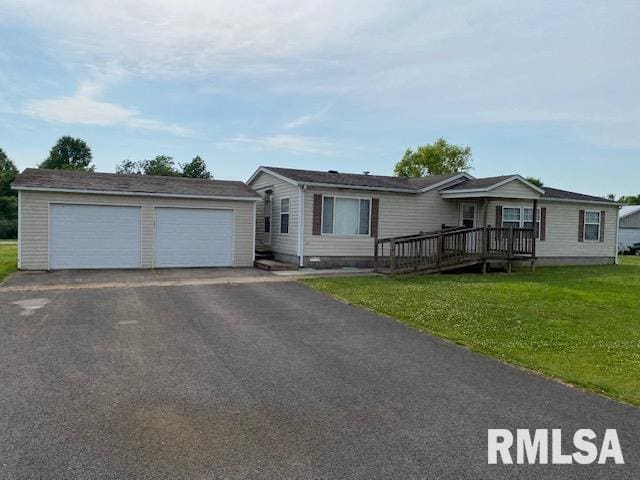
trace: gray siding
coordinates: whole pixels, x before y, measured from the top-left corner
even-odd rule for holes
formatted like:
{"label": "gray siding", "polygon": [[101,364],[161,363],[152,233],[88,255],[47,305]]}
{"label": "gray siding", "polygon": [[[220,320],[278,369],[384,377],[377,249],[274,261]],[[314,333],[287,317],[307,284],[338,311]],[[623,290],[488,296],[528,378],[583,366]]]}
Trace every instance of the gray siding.
{"label": "gray siding", "polygon": [[[538,241],[536,245],[537,257],[616,257],[616,241],[617,217],[618,207],[612,206],[544,200],[540,200],[538,206],[547,208],[546,219],[546,241]],[[606,211],[605,242],[578,242],[579,210]],[[532,202],[528,201],[506,200],[500,201],[492,200],[489,204],[487,223],[495,226],[495,213],[497,205],[517,207],[532,207]]]}
{"label": "gray siding", "polygon": [[440,229],[442,224],[457,225],[458,219],[458,205],[456,201],[443,200],[437,190],[419,194],[405,194],[363,190],[331,189],[322,189],[310,188],[305,191],[304,236],[304,256],[342,256],[346,257],[373,256],[374,241],[371,236],[313,235],[312,227],[313,217],[313,199],[315,194],[343,196],[379,199],[379,228],[378,233],[380,238],[410,234],[420,231],[431,231]]}
{"label": "gray siding", "polygon": [[489,192],[490,196],[497,197],[512,198],[533,199],[539,197],[539,193],[518,180],[513,180],[499,187],[494,189]]}
{"label": "gray siding", "polygon": [[[299,187],[275,177],[265,172],[261,172],[249,185],[262,196],[267,189],[273,189],[272,203],[271,240],[270,250],[275,253],[298,256],[298,229],[299,207]],[[256,242],[257,246],[263,246],[264,230],[264,200],[257,202],[256,221]],[[289,198],[290,209],[288,234],[280,234],[280,210],[282,198]]]}
{"label": "gray siding", "polygon": [[48,249],[49,203],[106,204],[133,205],[142,206],[142,240],[141,251],[143,268],[153,268],[154,206],[191,207],[199,207],[233,209],[234,213],[234,266],[239,267],[251,266],[253,262],[254,250],[253,246],[254,238],[253,211],[255,202],[247,201],[232,201],[140,196],[87,194],[31,191],[21,191],[20,253],[21,268],[29,270],[42,270],[48,268]]}
{"label": "gray siding", "polygon": [[620,228],[640,228],[640,210],[620,220]]}

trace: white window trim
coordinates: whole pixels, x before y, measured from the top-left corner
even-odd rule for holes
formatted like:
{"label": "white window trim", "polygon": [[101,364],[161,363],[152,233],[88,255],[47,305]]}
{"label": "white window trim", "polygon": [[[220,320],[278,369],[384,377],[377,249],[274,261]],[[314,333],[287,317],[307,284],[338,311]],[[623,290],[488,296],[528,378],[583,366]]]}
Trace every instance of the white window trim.
{"label": "white window trim", "polygon": [[[585,213],[583,221],[583,241],[588,242],[599,243],[601,239],[601,228],[602,216],[601,211],[589,210],[585,210]],[[595,240],[591,240],[586,238],[586,225],[596,225],[596,223],[591,222],[587,222],[587,213],[598,213],[598,220],[597,224],[598,228],[598,238]]]}
{"label": "white window trim", "polygon": [[[291,198],[289,197],[281,197],[280,200],[279,211],[280,209],[279,215],[279,219],[280,223],[279,227],[278,232],[281,235],[289,235],[290,231],[291,213]],[[289,221],[288,227],[288,231],[285,233],[282,232],[282,215],[284,214],[288,215]],[[288,199],[288,210],[285,212],[282,211],[282,201],[286,199],[287,201]]]}
{"label": "white window trim", "polygon": [[[355,238],[370,237],[371,231],[372,197],[359,197],[351,196],[329,195],[324,195],[323,193],[322,197],[321,220],[321,236],[327,236],[351,238]],[[332,225],[332,229],[335,233],[335,200],[340,198],[360,201],[363,200],[368,200],[369,206],[368,233],[364,234],[346,235],[342,234],[328,233],[323,232],[324,220],[324,198],[334,198],[334,212]],[[361,207],[359,202],[359,214]]]}
{"label": "white window trim", "polygon": [[477,202],[460,202],[459,213],[459,225],[463,227],[464,219],[464,206],[474,206],[474,220],[473,218],[474,225],[473,229],[478,227],[478,211],[479,207]]}
{"label": "white window trim", "polygon": [[[502,207],[502,223],[500,227],[504,229],[504,209],[507,208],[516,209],[520,209],[520,221],[519,219],[520,224],[519,228],[524,228],[525,218],[524,212],[526,208],[527,209],[533,210],[533,207],[515,206],[511,206],[507,205]],[[542,226],[541,217],[541,207],[537,207],[536,223],[540,225],[535,239],[539,242],[541,233]],[[534,225],[534,232],[535,230],[535,223]]]}

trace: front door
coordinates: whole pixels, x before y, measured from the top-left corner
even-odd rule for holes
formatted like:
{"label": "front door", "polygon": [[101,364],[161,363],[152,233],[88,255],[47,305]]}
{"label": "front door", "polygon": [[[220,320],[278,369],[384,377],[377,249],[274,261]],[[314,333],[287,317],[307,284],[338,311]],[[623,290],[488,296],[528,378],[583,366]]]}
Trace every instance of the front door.
{"label": "front door", "polygon": [[271,245],[271,228],[272,206],[272,202],[271,195],[267,194],[264,201],[264,228],[263,245]]}
{"label": "front door", "polygon": [[462,203],[460,206],[460,226],[467,228],[475,228],[477,224],[477,205],[473,203]]}

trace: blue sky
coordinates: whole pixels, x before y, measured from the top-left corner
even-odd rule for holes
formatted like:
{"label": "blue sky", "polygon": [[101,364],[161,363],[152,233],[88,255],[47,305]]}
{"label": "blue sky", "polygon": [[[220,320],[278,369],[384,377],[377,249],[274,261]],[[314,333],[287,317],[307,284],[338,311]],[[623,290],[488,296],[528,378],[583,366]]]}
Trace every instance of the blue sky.
{"label": "blue sky", "polygon": [[138,160],[165,153],[184,163],[199,153],[218,179],[247,179],[258,165],[390,174],[405,148],[431,142],[439,137],[472,147],[476,177],[513,173],[542,177],[548,185],[596,194],[634,194],[640,192],[640,13],[637,1],[584,2],[442,1],[278,1],[249,3],[232,1],[82,1],[0,0],[0,145],[21,169],[39,164],[59,135],[73,135],[85,139],[92,149],[97,170],[110,172],[122,159]]}

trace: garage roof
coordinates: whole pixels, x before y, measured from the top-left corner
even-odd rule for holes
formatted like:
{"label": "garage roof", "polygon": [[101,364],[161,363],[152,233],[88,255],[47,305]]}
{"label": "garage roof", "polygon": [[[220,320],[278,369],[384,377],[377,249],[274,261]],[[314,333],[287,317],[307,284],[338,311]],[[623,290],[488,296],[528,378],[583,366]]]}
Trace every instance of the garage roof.
{"label": "garage roof", "polygon": [[16,190],[29,190],[113,194],[208,198],[219,198],[243,200],[258,200],[260,196],[242,181],[229,181],[129,174],[100,173],[68,170],[44,169],[38,169],[28,168],[18,175],[12,184],[12,188]]}

